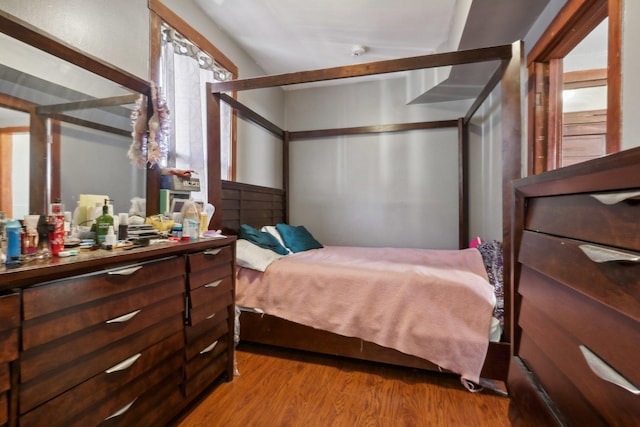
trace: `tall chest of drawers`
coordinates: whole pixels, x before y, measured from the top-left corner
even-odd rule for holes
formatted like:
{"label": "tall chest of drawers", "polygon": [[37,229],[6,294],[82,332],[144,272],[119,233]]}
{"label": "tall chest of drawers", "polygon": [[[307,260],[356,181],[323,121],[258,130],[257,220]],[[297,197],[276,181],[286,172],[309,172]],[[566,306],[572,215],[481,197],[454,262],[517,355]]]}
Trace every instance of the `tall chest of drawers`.
{"label": "tall chest of drawers", "polygon": [[[16,347],[10,384],[12,399],[7,399],[10,410],[6,425],[31,426],[152,426],[165,425],[179,414],[222,374],[233,372],[233,323],[227,323],[228,314],[233,312],[233,277],[234,239],[222,239],[183,244],[170,244],[105,255],[80,254],[77,261],[61,259],[16,272],[4,271],[0,277],[3,288],[13,286],[16,311]],[[199,303],[204,308],[215,306],[215,312],[224,312],[224,327],[205,328],[208,333],[215,329],[218,351],[204,352],[215,356],[198,362],[198,375],[190,383],[190,343],[195,340],[188,324],[190,288],[190,261],[213,251],[226,254],[215,263],[217,270],[224,270],[226,295],[217,294]],[[2,360],[0,360],[0,386],[3,381]],[[216,269],[205,269],[205,274],[214,274]],[[0,404],[4,403],[2,392],[0,387]],[[220,349],[224,349],[224,357],[220,357]]]}
{"label": "tall chest of drawers", "polygon": [[516,183],[516,215],[519,225],[515,232],[515,315],[514,356],[510,367],[508,385],[512,399],[510,415],[514,425],[556,425],[623,426],[634,425],[640,418],[640,250],[640,151],[632,150],[604,158],[521,180]]}

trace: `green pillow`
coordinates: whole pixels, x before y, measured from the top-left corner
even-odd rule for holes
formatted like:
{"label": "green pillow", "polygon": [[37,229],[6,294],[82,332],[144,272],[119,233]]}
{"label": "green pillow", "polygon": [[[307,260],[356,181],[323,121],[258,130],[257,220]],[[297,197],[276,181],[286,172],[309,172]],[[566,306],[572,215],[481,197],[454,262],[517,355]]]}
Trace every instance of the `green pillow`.
{"label": "green pillow", "polygon": [[314,249],[323,248],[322,244],[318,242],[304,226],[293,226],[281,223],[282,224],[276,224],[276,229],[280,234],[286,246],[294,253]]}
{"label": "green pillow", "polygon": [[286,255],[290,252],[279,243],[275,237],[268,233],[260,231],[247,224],[242,224],[240,228],[239,238],[247,240],[262,248],[269,249],[281,255]]}

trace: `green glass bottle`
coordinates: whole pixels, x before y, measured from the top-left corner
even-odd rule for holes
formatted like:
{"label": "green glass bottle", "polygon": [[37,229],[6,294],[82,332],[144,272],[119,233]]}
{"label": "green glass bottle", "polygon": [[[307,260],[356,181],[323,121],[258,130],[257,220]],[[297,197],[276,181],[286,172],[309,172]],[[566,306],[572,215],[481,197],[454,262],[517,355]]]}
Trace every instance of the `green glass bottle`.
{"label": "green glass bottle", "polygon": [[113,226],[114,222],[113,218],[108,212],[108,199],[105,199],[103,209],[102,207],[103,213],[95,221],[95,240],[97,244],[102,244],[104,241],[109,229],[109,226]]}

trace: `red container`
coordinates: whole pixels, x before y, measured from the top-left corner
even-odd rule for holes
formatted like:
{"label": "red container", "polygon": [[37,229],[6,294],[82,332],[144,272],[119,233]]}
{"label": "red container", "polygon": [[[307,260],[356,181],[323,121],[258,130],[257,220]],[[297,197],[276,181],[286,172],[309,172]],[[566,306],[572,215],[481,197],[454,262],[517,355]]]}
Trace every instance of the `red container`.
{"label": "red container", "polygon": [[49,222],[51,226],[48,234],[50,243],[51,251],[52,255],[57,255],[64,250],[64,238],[65,234],[64,229],[64,215],[51,215],[49,218]]}

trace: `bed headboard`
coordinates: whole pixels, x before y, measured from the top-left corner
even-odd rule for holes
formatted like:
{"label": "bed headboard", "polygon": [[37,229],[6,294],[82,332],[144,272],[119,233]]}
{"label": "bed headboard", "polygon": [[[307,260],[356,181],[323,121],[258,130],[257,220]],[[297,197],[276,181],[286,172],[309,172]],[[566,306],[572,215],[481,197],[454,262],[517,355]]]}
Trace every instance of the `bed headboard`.
{"label": "bed headboard", "polygon": [[238,234],[241,224],[248,224],[259,229],[261,226],[287,222],[286,213],[286,202],[284,190],[228,181],[222,181],[222,234]]}

